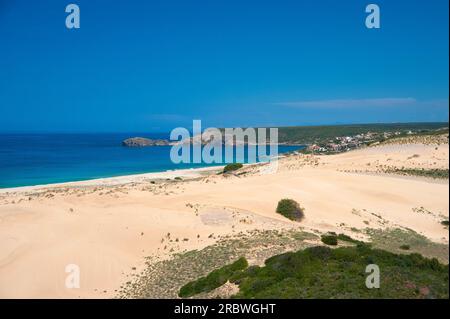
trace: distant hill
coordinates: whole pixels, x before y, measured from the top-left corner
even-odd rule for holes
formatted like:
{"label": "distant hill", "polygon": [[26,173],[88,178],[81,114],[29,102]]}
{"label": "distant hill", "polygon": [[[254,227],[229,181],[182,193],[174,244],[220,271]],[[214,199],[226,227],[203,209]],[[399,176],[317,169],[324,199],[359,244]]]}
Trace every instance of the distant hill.
{"label": "distant hill", "polygon": [[[374,133],[376,142],[386,139],[386,136],[383,137],[383,133],[399,133],[395,136],[403,136],[409,133],[420,134],[436,134],[448,132],[448,122],[423,122],[421,123],[397,123],[363,124],[332,125],[312,126],[300,126],[278,127],[278,142],[281,144],[303,145],[308,144],[320,144],[328,141],[333,140],[337,137],[355,136],[361,134]],[[194,140],[206,144],[210,142],[210,137],[197,136],[185,141],[192,144]],[[222,135],[222,144],[228,144],[235,143],[233,139],[227,139],[225,136],[225,128],[220,128]],[[248,142],[247,137],[240,142],[245,144]],[[266,131],[267,135],[267,141],[269,141],[270,133]],[[204,133],[208,132],[205,129]]]}
{"label": "distant hill", "polygon": [[312,126],[279,127],[278,131],[279,137],[279,143],[309,144],[341,136],[352,136],[371,132],[375,133],[390,132],[398,132],[405,133],[409,131],[417,133],[437,130],[440,129],[448,129],[448,122],[435,122],[431,123],[397,123],[375,124],[362,124],[340,125]]}

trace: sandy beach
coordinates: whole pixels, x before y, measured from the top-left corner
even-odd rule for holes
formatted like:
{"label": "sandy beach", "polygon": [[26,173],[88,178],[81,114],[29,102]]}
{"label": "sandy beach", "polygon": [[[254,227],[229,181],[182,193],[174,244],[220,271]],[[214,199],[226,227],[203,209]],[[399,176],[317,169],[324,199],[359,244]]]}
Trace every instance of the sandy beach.
{"label": "sandy beach", "polygon": [[[278,170],[270,174],[264,173],[265,165],[248,165],[239,174],[219,175],[220,167],[152,173],[87,181],[0,190],[0,298],[114,298],[121,286],[145,267],[145,257],[169,258],[174,253],[204,248],[223,237],[256,230],[303,229],[318,233],[333,231],[348,234],[356,238],[366,238],[356,230],[367,228],[382,229],[392,227],[411,229],[434,242],[448,245],[449,233],[439,222],[449,219],[449,180],[404,176],[386,173],[387,168],[432,168],[449,169],[449,146],[446,138],[439,141],[426,142],[419,140],[388,143],[335,155],[313,155],[295,154],[280,159]],[[293,198],[305,209],[305,219],[300,223],[291,221],[275,213],[277,202],[283,198]],[[65,286],[66,277],[65,266],[75,264],[80,267],[81,281],[80,288],[70,289]]]}

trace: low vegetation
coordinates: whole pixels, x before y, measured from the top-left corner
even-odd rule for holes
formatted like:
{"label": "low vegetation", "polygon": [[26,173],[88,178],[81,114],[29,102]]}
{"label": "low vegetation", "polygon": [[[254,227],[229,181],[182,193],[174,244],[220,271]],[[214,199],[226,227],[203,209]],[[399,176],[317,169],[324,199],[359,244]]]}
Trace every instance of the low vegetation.
{"label": "low vegetation", "polygon": [[334,246],[338,245],[339,241],[352,244],[364,244],[364,242],[357,240],[356,240],[345,234],[337,234],[334,232],[329,232],[327,233],[322,235],[321,237],[321,241],[325,244],[330,246]]}
{"label": "low vegetation", "polygon": [[230,172],[235,171],[243,167],[243,164],[239,163],[230,163],[232,164],[228,164],[224,167],[223,172],[223,173],[227,173]]}
{"label": "low vegetation", "polygon": [[343,234],[339,234],[338,236],[337,234],[337,239],[345,242],[356,244],[362,243],[361,241],[357,240],[354,239],[347,235]]}
{"label": "low vegetation", "polygon": [[[303,231],[254,230],[250,232],[238,234],[230,238],[221,238],[217,243],[198,250],[176,253],[169,259],[159,260],[152,257],[147,257],[146,266],[142,272],[134,274],[127,282],[122,285],[117,293],[118,298],[146,299],[151,298],[177,298],[180,288],[188,283],[201,277],[205,277],[209,273],[216,269],[233,262],[243,256],[247,259],[261,263],[271,256],[288,251],[302,249],[312,245],[309,241],[318,239],[317,235]],[[215,298],[221,295],[213,291],[209,293],[200,293],[195,297],[208,298]]]}
{"label": "low vegetation", "polygon": [[[232,296],[243,298],[413,298],[448,298],[448,266],[444,266],[438,262],[448,263],[448,245],[435,243],[411,230],[403,229],[366,229],[359,233],[369,236],[371,243],[365,244],[344,234],[328,233],[336,237],[340,246],[335,246],[331,249],[325,246],[319,247],[309,250],[320,238],[315,234],[302,231],[253,231],[219,239],[217,243],[199,250],[176,253],[169,259],[158,260],[148,257],[147,266],[141,273],[133,274],[129,280],[117,293],[118,298],[175,298],[180,295],[198,298],[228,298]],[[227,284],[214,288],[224,280],[222,276],[217,275],[208,277],[210,273],[234,262],[243,256],[254,264],[263,265],[266,259],[265,266],[236,267],[236,271],[226,273],[225,277],[232,285]],[[365,284],[365,268],[370,262],[380,266],[382,272],[380,289],[366,289]],[[190,282],[196,282],[199,277],[207,281],[201,285]],[[180,293],[180,288],[189,284],[191,288]],[[409,250],[401,249],[402,245],[409,245]]]}
{"label": "low vegetation", "polygon": [[295,200],[289,199],[283,199],[278,202],[278,204],[276,210],[276,212],[291,220],[297,221],[301,221],[304,217],[304,213],[302,208],[300,206]]}
{"label": "low vegetation", "polygon": [[338,239],[336,235],[332,234],[326,234],[321,236],[321,240],[324,244],[332,246],[336,246],[338,243]]}
{"label": "low vegetation", "polygon": [[[442,262],[448,263],[449,257],[449,250],[448,245],[433,242],[424,236],[412,230],[408,229],[393,228],[387,229],[373,229],[369,228],[364,231],[370,238],[371,243],[373,247],[396,253],[411,253],[409,252],[418,253],[429,258],[436,258]],[[401,246],[408,246],[410,250],[406,251],[401,248]]]}
{"label": "low vegetation", "polygon": [[185,285],[181,288],[179,293],[179,297],[190,297],[197,294],[204,292],[208,292],[221,286],[229,280],[231,276],[240,270],[245,270],[248,266],[248,262],[243,256],[233,263],[222,267],[213,271],[206,276],[194,281],[192,281]]}
{"label": "low vegetation", "polygon": [[[228,271],[230,266],[226,266],[215,271],[220,273],[226,269],[228,279],[239,286],[239,292],[232,297],[237,298],[274,298],[278,299],[303,298],[448,298],[449,273],[448,265],[441,265],[437,259],[427,259],[418,254],[396,254],[382,250],[372,248],[368,245],[360,243],[356,246],[331,249],[325,246],[310,247],[296,252],[289,252],[274,256],[266,260],[264,267],[250,266],[244,270],[240,267],[230,276]],[[367,275],[365,271],[368,264],[377,264],[382,270],[382,274],[379,289],[368,289],[365,284]]]}
{"label": "low vegetation", "polygon": [[448,179],[449,177],[449,170],[447,169],[428,169],[420,168],[422,169],[416,168],[391,168],[387,170],[386,169],[386,173],[398,174],[408,176],[417,176],[433,178],[438,179]]}

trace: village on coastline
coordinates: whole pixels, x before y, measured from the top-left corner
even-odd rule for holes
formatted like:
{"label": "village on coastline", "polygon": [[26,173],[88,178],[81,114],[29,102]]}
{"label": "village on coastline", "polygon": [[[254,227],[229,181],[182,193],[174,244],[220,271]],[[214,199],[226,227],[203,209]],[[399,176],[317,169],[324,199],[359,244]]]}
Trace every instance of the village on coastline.
{"label": "village on coastline", "polygon": [[414,136],[416,135],[444,133],[448,132],[448,128],[439,128],[439,129],[428,131],[420,131],[422,130],[415,131],[411,130],[403,131],[370,132],[347,136],[340,136],[330,139],[320,139],[316,142],[309,145],[305,148],[304,153],[311,153],[324,155],[327,154],[334,154],[348,151],[370,145],[375,145],[378,143],[383,142],[396,137]]}
{"label": "village on coastline", "polygon": [[[431,123],[435,126],[423,127],[415,127],[411,123],[409,127],[391,127],[388,123],[375,129],[369,125],[363,125],[364,130],[360,128],[351,130],[344,134],[332,133],[329,127],[322,127],[322,131],[315,136],[304,135],[304,140],[295,138],[290,131],[287,136],[283,136],[284,130],[295,130],[296,132],[305,128],[293,127],[284,127],[278,128],[282,136],[277,145],[292,146],[302,146],[302,149],[293,153],[314,154],[319,155],[336,154],[346,152],[368,146],[373,146],[390,140],[396,138],[434,135],[448,133],[448,123],[439,123],[442,125],[436,126],[437,123]],[[122,141],[122,145],[128,147],[171,146],[179,144],[193,144],[198,143],[204,146],[215,142],[203,134],[200,134],[191,138],[177,142],[161,139],[153,139],[141,137],[133,137]],[[236,141],[233,137],[223,138],[219,144],[228,146],[251,145],[244,136],[236,137]],[[270,144],[270,140],[266,142]]]}

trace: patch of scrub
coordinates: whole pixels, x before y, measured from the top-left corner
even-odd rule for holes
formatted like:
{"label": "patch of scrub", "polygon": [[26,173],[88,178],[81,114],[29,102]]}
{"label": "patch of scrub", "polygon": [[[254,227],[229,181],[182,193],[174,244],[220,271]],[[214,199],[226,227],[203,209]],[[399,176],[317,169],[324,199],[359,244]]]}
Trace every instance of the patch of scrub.
{"label": "patch of scrub", "polygon": [[[383,229],[373,229],[369,228],[364,231],[369,236],[374,248],[378,248],[390,251],[396,253],[418,253],[429,258],[436,258],[440,261],[448,264],[449,258],[449,245],[447,244],[436,243],[410,229],[392,228],[381,230]],[[401,249],[405,247],[409,245],[409,250]]]}
{"label": "patch of scrub", "polygon": [[177,298],[179,290],[183,285],[207,274],[242,257],[246,258],[250,264],[262,264],[268,257],[288,251],[296,250],[312,246],[311,241],[319,239],[317,235],[301,231],[281,231],[273,230],[261,231],[255,230],[232,237],[222,239],[215,244],[206,247],[200,250],[196,250],[175,254],[169,260],[157,260],[151,257],[147,257],[146,266],[143,272],[137,275],[121,287],[117,297],[122,298]]}
{"label": "patch of scrub", "polygon": [[[295,252],[290,252],[274,256],[266,260],[263,267],[253,266],[245,268],[235,266],[239,261],[215,270],[206,277],[200,278],[184,286],[180,291],[180,296],[186,291],[191,292],[191,287],[203,287],[216,282],[217,274],[225,274],[230,282],[239,286],[239,292],[230,297],[250,299],[266,298],[281,299],[326,298],[343,298],[347,299],[364,298],[388,298],[409,299],[436,298],[449,299],[448,265],[441,264],[435,259],[427,259],[418,254],[403,255],[372,248],[368,245],[360,243],[356,246],[332,249],[328,247],[320,246],[311,247]],[[377,289],[368,289],[366,269],[368,264],[376,264],[382,272]]]}

